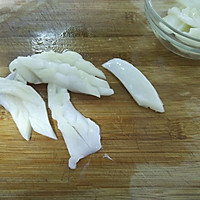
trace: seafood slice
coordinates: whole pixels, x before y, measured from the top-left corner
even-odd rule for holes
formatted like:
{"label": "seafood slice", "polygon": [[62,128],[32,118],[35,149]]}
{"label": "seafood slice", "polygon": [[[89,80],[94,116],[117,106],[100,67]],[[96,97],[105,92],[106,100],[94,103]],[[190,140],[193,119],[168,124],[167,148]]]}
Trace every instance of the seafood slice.
{"label": "seafood slice", "polygon": [[29,140],[30,140],[30,138],[32,130],[29,118],[29,116],[28,112],[25,108],[22,101],[18,98],[14,96],[5,94],[1,94],[0,97],[0,103],[11,115],[17,126],[19,131],[24,139]]}
{"label": "seafood slice", "polygon": [[100,149],[101,149],[101,139],[99,126],[96,123],[89,119],[84,117],[81,113],[76,110],[70,101],[70,96],[67,89],[59,87],[54,84],[48,84],[48,103],[50,110],[51,108],[53,118],[57,121],[58,127],[61,131],[67,147],[70,155],[69,164],[70,169],[76,169],[76,164],[80,159],[85,157],[90,154],[94,153]]}
{"label": "seafood slice", "polygon": [[181,5],[185,7],[196,8],[200,8],[200,1],[198,0],[176,0],[177,2],[181,4]]}
{"label": "seafood slice", "polygon": [[122,83],[135,100],[139,105],[144,107],[148,107],[158,112],[164,112],[163,104],[158,95],[158,94],[155,89],[145,76],[135,67],[131,64],[126,61],[123,60],[118,58],[114,58],[103,64],[102,66],[114,74]]}
{"label": "seafood slice", "polygon": [[192,8],[187,8],[183,9],[181,13],[178,16],[178,18],[184,22],[184,23],[189,25],[190,26],[194,28],[200,28],[200,9],[198,9],[194,7]]}
{"label": "seafood slice", "polygon": [[28,140],[30,137],[30,124],[33,129],[33,130],[43,135],[51,138],[56,139],[56,136],[52,129],[51,125],[50,125],[45,104],[45,103],[38,93],[31,87],[23,83],[14,80],[10,80],[5,78],[0,78],[0,103],[10,112],[14,119],[19,130],[24,138]]}
{"label": "seafood slice", "polygon": [[[93,95],[99,97],[102,95],[111,95],[115,92],[109,87],[107,81],[100,79],[81,70],[79,70],[75,67],[70,66],[69,64],[65,64],[52,62],[46,60],[38,59],[30,57],[19,57],[10,63],[9,68],[12,73],[15,72],[25,79],[28,82],[37,84],[41,82],[46,83],[53,83],[65,88],[71,91]],[[31,72],[27,76],[27,71]]]}
{"label": "seafood slice", "polygon": [[[183,31],[181,32],[188,31],[189,31],[190,27],[181,20],[180,20],[178,16],[181,12],[181,10],[179,8],[175,7],[168,9],[168,15],[164,17],[163,16],[163,20],[167,23],[172,27],[178,30],[179,31]],[[175,32],[170,29],[165,25],[163,23],[159,23],[166,32],[170,33],[174,33]]]}
{"label": "seafood slice", "polygon": [[106,79],[106,78],[103,72],[94,66],[91,62],[84,60],[82,56],[76,52],[68,50],[62,53],[58,53],[51,50],[52,51],[44,52],[40,53],[42,54],[36,54],[31,57],[36,58],[43,59],[45,60],[58,63],[65,63],[75,67],[80,70],[84,71],[87,73],[100,78]]}

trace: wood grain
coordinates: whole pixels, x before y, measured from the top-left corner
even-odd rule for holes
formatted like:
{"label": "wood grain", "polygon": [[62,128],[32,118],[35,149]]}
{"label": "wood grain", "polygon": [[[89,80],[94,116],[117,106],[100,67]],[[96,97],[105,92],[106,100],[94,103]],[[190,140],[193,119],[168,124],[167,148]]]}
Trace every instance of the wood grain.
{"label": "wood grain", "polygon": [[[57,128],[56,122],[50,119],[58,137],[58,141],[52,140],[33,132],[31,141],[27,142],[20,135],[9,113],[1,106],[0,111],[0,199],[35,199],[39,200],[50,199],[62,200],[67,199],[171,199],[178,200],[199,199],[200,193],[200,77],[200,62],[179,57],[165,49],[154,36],[147,22],[143,8],[143,1],[135,0],[108,0],[72,0],[32,1],[10,0],[8,1],[0,1],[0,75],[3,77],[9,74],[8,65],[15,57],[22,55],[30,55],[51,49],[61,52],[65,49],[70,49],[81,53],[84,58],[92,62],[106,74],[108,82],[115,91],[114,96],[97,98],[91,96],[71,93],[71,99],[75,107],[83,114],[98,123],[101,128],[102,141],[103,149],[93,155],[87,157],[79,162],[76,170],[70,170],[67,165],[69,156],[60,132]],[[110,73],[101,67],[101,64],[114,57],[119,57],[132,63],[145,74],[155,87],[164,103],[166,112],[161,114],[138,106],[118,80]],[[33,86],[47,102],[46,85]],[[106,153],[113,159],[103,158]]]}

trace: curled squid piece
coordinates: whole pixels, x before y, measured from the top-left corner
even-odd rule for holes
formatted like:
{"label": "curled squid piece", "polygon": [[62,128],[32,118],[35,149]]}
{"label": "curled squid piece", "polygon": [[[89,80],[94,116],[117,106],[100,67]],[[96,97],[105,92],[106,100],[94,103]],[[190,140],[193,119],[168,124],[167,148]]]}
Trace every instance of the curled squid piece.
{"label": "curled squid piece", "polygon": [[138,104],[139,105],[148,108],[148,107],[158,112],[164,112],[164,109],[163,104],[157,92],[153,86],[145,76],[135,67],[131,64],[124,60],[118,58],[114,58],[103,64],[102,66],[114,74],[122,83],[128,91]]}
{"label": "curled squid piece", "polygon": [[11,72],[17,74],[28,82],[36,84],[39,83],[51,83],[67,89],[73,92],[83,93],[99,97],[102,95],[108,96],[113,94],[114,92],[110,87],[106,80],[101,79],[94,76],[85,72],[86,71],[78,70],[76,66],[72,66],[66,63],[53,62],[35,57],[36,58],[28,56],[29,57],[19,57],[10,63],[9,68]]}
{"label": "curled squid piece", "polygon": [[49,122],[46,108],[45,103],[38,93],[31,87],[23,83],[19,82],[15,80],[11,80],[7,78],[0,78],[0,103],[4,108],[10,112],[21,134],[24,139],[29,140],[30,138],[32,129],[37,132],[45,136],[49,137],[53,139],[57,139],[57,138]]}
{"label": "curled squid piece", "polygon": [[76,165],[79,160],[101,149],[101,139],[99,126],[94,122],[88,118],[85,118],[81,113],[76,110],[70,101],[70,96],[67,90],[58,86],[54,84],[48,84],[48,105],[51,110],[53,119],[57,120],[58,127],[62,134],[68,150],[70,157],[68,164],[69,164],[69,168],[74,169],[76,168]]}

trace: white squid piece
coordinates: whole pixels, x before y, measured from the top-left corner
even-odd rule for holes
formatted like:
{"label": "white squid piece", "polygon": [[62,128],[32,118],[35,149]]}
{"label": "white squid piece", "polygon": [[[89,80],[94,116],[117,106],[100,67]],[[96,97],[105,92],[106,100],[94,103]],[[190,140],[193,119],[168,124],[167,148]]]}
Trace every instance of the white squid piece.
{"label": "white squid piece", "polygon": [[91,62],[84,60],[82,56],[76,52],[68,50],[62,53],[58,53],[51,50],[52,51],[44,52],[40,53],[42,54],[36,54],[31,57],[36,58],[43,59],[45,60],[57,63],[63,63],[71,65],[69,66],[74,66],[78,69],[83,71],[91,75],[96,76],[103,79],[107,79],[106,78],[103,72],[94,66]]}
{"label": "white squid piece", "polygon": [[28,112],[24,106],[22,100],[14,96],[5,94],[1,94],[0,97],[0,103],[11,115],[16,124],[19,131],[24,139],[28,141],[29,140],[31,135],[32,129],[29,118],[29,116]]}
{"label": "white squid piece", "polygon": [[26,140],[30,139],[32,129],[37,132],[45,136],[55,139],[57,138],[49,122],[46,108],[45,103],[38,93],[31,87],[23,83],[14,80],[10,80],[5,78],[0,78],[0,103],[4,108],[10,112],[21,134]]}
{"label": "white squid piece", "polygon": [[[163,18],[163,20],[167,23],[172,27],[178,30],[179,31],[183,32],[184,31],[188,31],[190,27],[181,20],[180,20],[178,16],[181,12],[181,10],[179,8],[175,7],[172,8],[168,10],[168,15]],[[163,29],[164,28],[166,32],[170,33],[174,33],[174,31],[173,31],[167,27],[162,23],[159,24],[161,25]]]}
{"label": "white squid piece", "polygon": [[200,42],[198,41],[200,38],[199,32],[200,30],[200,1],[198,0],[177,0],[177,2],[181,4],[180,5],[179,7],[173,7],[169,9],[168,8],[168,12],[167,16],[163,17],[163,20],[175,29],[186,35],[198,39],[196,40],[190,39],[186,37],[181,35],[174,31],[170,29],[165,25],[163,23],[159,23],[165,31],[171,34],[173,34],[180,40],[187,44],[192,45],[196,47],[200,47]]}
{"label": "white squid piece", "polygon": [[196,8],[200,8],[200,1],[198,0],[175,0],[182,5],[184,7]]}
{"label": "white squid piece", "polygon": [[163,104],[157,93],[155,89],[145,76],[135,67],[131,64],[126,61],[123,60],[118,58],[114,58],[103,64],[102,66],[114,74],[122,83],[131,95],[139,105],[147,108],[148,107],[158,112],[164,112],[164,109]]}
{"label": "white squid piece", "polygon": [[79,112],[73,106],[70,101],[70,96],[67,89],[59,87],[54,84],[48,84],[48,105],[51,110],[53,119],[57,120],[58,127],[62,133],[65,142],[70,155],[69,163],[69,168],[74,169],[76,168],[76,165],[79,160],[101,149],[101,139],[99,126],[94,122],[88,118],[86,118]]}
{"label": "white squid piece", "polygon": [[25,81],[36,84],[41,83],[51,83],[56,84],[71,91],[75,92],[88,94],[93,95],[99,97],[102,95],[108,96],[113,94],[114,92],[110,87],[107,81],[96,77],[74,67],[67,64],[58,63],[49,61],[42,59],[32,57],[19,57],[10,63],[9,68],[12,73],[14,72],[24,79]]}
{"label": "white squid piece", "polygon": [[183,9],[181,13],[178,14],[178,18],[184,22],[186,24],[193,28],[200,28],[200,9],[194,8],[196,7],[190,8],[189,7],[184,9]]}

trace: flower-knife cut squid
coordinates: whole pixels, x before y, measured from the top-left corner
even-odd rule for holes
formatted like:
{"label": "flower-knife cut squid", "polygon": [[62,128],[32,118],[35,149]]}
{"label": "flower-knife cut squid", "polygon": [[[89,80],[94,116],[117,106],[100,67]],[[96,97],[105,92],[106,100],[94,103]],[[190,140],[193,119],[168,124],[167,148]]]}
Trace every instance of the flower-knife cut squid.
{"label": "flower-knife cut squid", "polygon": [[78,161],[83,158],[101,149],[101,143],[100,139],[101,139],[99,126],[94,122],[88,118],[85,118],[81,113],[76,110],[70,101],[70,96],[67,90],[58,86],[54,84],[48,84],[48,105],[51,110],[53,119],[57,120],[58,127],[62,134],[68,150],[70,157],[68,164],[70,169],[75,169]]}
{"label": "flower-knife cut squid", "polygon": [[49,137],[53,139],[57,139],[57,138],[50,124],[47,113],[46,106],[44,100],[40,96],[32,87],[18,81],[12,80],[5,78],[0,78],[0,103],[4,108],[10,112],[17,126],[19,131],[25,140],[29,140],[30,138],[32,129],[37,132],[45,136]]}

